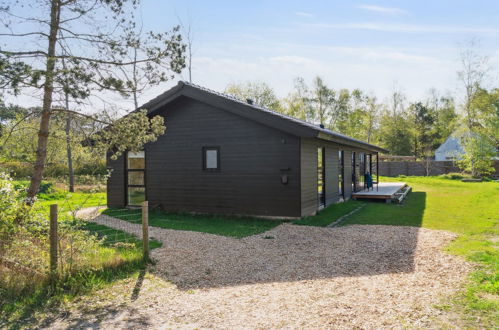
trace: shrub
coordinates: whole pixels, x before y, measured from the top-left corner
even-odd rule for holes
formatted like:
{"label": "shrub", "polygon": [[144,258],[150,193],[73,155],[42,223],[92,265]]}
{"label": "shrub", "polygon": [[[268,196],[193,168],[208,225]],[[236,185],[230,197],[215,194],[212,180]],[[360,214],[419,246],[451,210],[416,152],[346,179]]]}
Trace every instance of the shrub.
{"label": "shrub", "polygon": [[454,180],[460,180],[464,178],[470,178],[471,176],[467,174],[463,173],[454,173],[450,172],[452,173],[443,174],[438,177],[440,178]]}
{"label": "shrub", "polygon": [[[49,264],[49,224],[46,210],[42,209],[35,200],[34,206],[28,206],[25,202],[25,188],[28,182],[13,182],[9,175],[0,172],[0,292],[2,296],[0,303],[0,313],[4,309],[3,304],[13,301],[47,287]],[[94,272],[100,272],[105,269],[120,266],[130,262],[136,264],[141,262],[141,253],[139,248],[124,252],[125,247],[109,247],[104,244],[105,237],[100,237],[85,227],[87,223],[73,218],[69,213],[60,212],[59,217],[58,240],[58,250],[59,258],[58,271],[60,282],[59,289],[64,289],[74,293],[81,289],[86,284],[77,281],[85,277],[92,278]],[[43,188],[45,192],[38,195],[47,198],[51,198],[61,193],[49,183],[44,183]],[[104,229],[106,233],[110,230]]]}
{"label": "shrub", "polygon": [[45,168],[43,173],[44,177],[58,177],[63,176],[68,174],[68,169],[67,165],[58,163],[53,163],[51,164],[47,164]]}
{"label": "shrub", "polygon": [[[55,192],[56,190],[52,182],[42,181],[39,188],[38,193],[45,194],[50,194]],[[13,182],[13,186],[15,190],[20,191],[24,191],[28,189],[30,184],[30,181],[24,180],[22,181],[17,181]]]}
{"label": "shrub", "polygon": [[467,138],[462,141],[463,147],[465,152],[462,157],[457,163],[462,170],[469,173],[476,178],[489,175],[495,172],[494,170],[492,158],[497,154],[496,148],[489,138],[476,133],[474,134],[470,134]]}
{"label": "shrub", "polygon": [[84,175],[88,176],[105,175],[107,174],[106,164],[105,160],[97,160],[92,162],[88,162],[78,165],[75,169],[75,175],[83,176]]}
{"label": "shrub", "polygon": [[[11,177],[18,179],[25,179],[30,177],[33,172],[33,166],[30,162],[11,161],[7,162],[0,163],[0,170],[9,173]],[[74,170],[75,176],[102,176],[107,175],[107,170],[105,160],[98,159],[93,161],[76,164]],[[44,177],[49,177],[51,178],[68,176],[68,168],[66,164],[60,163],[50,163],[45,166],[44,173]]]}
{"label": "shrub", "polygon": [[32,163],[11,161],[12,162],[7,162],[0,164],[0,170],[7,173],[12,177],[25,179],[30,177],[33,171],[33,167]]}

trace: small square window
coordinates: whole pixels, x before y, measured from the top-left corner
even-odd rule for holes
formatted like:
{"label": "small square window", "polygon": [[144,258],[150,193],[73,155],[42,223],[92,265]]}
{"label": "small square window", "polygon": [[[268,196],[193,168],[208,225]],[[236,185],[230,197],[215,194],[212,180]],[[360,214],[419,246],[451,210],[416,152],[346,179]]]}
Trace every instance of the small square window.
{"label": "small square window", "polygon": [[220,169],[220,148],[218,147],[204,147],[203,150],[203,170],[210,171],[219,171]]}

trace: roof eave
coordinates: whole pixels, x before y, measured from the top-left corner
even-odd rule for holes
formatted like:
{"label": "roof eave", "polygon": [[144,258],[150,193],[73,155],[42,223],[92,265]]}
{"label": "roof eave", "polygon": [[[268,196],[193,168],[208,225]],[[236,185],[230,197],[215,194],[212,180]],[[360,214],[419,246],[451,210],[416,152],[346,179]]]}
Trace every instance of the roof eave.
{"label": "roof eave", "polygon": [[360,141],[339,136],[326,132],[318,131],[317,138],[324,140],[333,142],[354,147],[361,149],[369,150],[386,154],[390,153],[388,150],[371,144]]}

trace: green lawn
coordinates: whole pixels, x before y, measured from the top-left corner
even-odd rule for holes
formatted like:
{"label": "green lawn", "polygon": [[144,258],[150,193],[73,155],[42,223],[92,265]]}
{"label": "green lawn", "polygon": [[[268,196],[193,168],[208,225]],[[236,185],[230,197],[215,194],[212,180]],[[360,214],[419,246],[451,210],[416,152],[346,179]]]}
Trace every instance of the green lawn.
{"label": "green lawn", "polygon": [[438,178],[414,177],[406,177],[404,178],[383,178],[384,181],[398,181],[407,182],[413,189],[408,198],[402,205],[381,203],[371,203],[347,219],[343,224],[374,224],[420,226],[426,228],[447,230],[462,234],[483,234],[484,232],[497,233],[494,229],[499,217],[499,184],[495,182],[465,183],[458,180],[453,180]]}
{"label": "green lawn", "polygon": [[[195,231],[225,236],[240,238],[261,233],[271,229],[282,223],[284,221],[261,219],[246,217],[237,217],[206,215],[176,214],[167,213],[159,211],[151,211],[149,214],[149,225],[156,227],[180,230]],[[136,210],[114,209],[107,209],[102,213],[134,223],[140,222],[140,213]]]}
{"label": "green lawn", "polygon": [[[143,245],[142,239],[141,241],[134,235],[125,232],[120,230],[113,229],[103,225],[91,222],[86,222],[81,228],[96,234],[100,238],[104,238],[104,246],[116,247],[116,243],[125,243],[130,244],[141,250]],[[153,239],[149,240],[149,247],[151,250],[162,246],[162,243]]]}
{"label": "green lawn", "polygon": [[88,192],[63,193],[57,192],[59,193],[44,195],[46,194],[41,194],[38,198],[38,203],[42,208],[48,212],[49,208],[51,204],[57,204],[60,212],[68,211],[72,211],[81,208],[96,206],[106,206],[106,192],[86,193]]}

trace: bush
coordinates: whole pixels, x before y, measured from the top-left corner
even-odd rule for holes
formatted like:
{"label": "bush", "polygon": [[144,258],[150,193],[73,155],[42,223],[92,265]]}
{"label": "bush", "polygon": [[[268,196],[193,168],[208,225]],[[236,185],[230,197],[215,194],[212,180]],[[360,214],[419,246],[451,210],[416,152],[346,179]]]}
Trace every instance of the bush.
{"label": "bush", "polygon": [[[8,173],[12,177],[18,179],[25,179],[31,177],[33,170],[33,164],[28,162],[12,161],[0,163],[0,171]],[[91,162],[87,162],[80,164],[76,164],[74,170],[75,176],[102,176],[107,175],[107,170],[105,160],[96,160]],[[44,177],[56,178],[57,177],[68,177],[68,169],[67,164],[57,163],[46,164],[44,171]]]}
{"label": "bush", "polygon": [[463,173],[448,173],[446,174],[445,174],[438,176],[440,178],[454,180],[460,180],[464,178],[470,178],[471,176],[467,174]]}
{"label": "bush", "polygon": [[[46,288],[49,266],[49,223],[47,217],[47,211],[43,209],[35,202],[33,206],[28,206],[24,201],[27,182],[13,182],[9,175],[0,172],[0,289],[4,301],[15,301],[21,296],[31,294],[39,289]],[[59,213],[58,246],[59,261],[58,272],[62,287],[77,287],[78,283],[71,283],[71,279],[80,276],[77,274],[102,270],[105,267],[111,267],[131,260],[115,249],[104,246],[103,240],[85,228],[83,222],[72,218],[70,214]],[[42,186],[45,193],[38,194],[42,198],[51,198],[61,193],[49,183],[44,182]],[[141,255],[138,248],[137,257],[132,260],[139,260]],[[3,308],[3,301],[0,301],[0,312]]]}
{"label": "bush", "polygon": [[[42,181],[39,188],[38,193],[41,194],[51,194],[55,192],[56,192],[56,190],[52,182]],[[22,181],[13,181],[13,188],[16,190],[21,191],[25,191],[29,188],[30,182],[31,181],[24,180]]]}
{"label": "bush", "polygon": [[87,176],[106,175],[107,173],[106,163],[105,160],[97,160],[95,161],[90,163],[86,163],[78,165],[75,169],[75,175],[79,175],[81,176],[85,175]]}
{"label": "bush", "polygon": [[11,177],[23,179],[29,178],[32,175],[33,171],[33,166],[31,163],[23,162],[17,162],[11,161],[13,162],[7,162],[0,164],[0,171],[8,173]]}
{"label": "bush", "polygon": [[43,173],[44,177],[58,177],[63,176],[68,174],[68,169],[67,165],[58,163],[54,163],[52,164],[47,164],[45,168]]}

